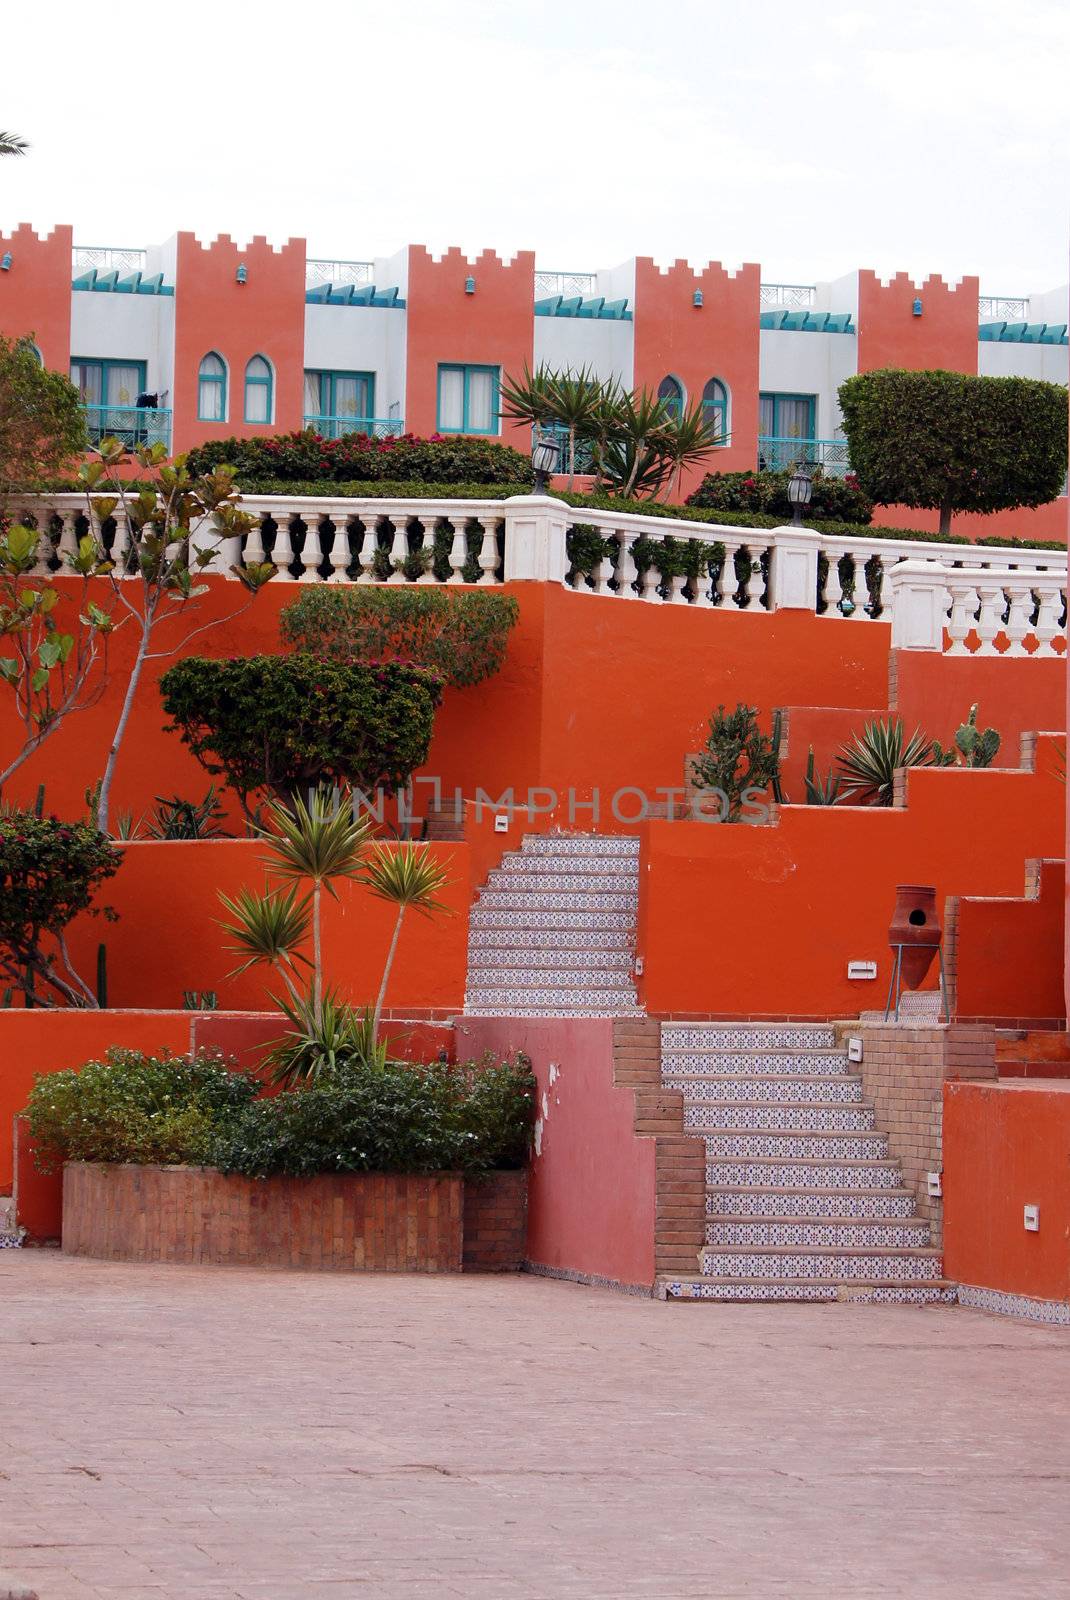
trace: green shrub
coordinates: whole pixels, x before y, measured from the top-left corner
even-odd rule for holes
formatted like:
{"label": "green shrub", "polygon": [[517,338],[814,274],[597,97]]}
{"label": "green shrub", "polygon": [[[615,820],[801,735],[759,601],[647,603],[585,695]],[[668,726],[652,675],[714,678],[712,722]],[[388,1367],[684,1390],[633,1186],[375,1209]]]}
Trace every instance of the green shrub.
{"label": "green shrub", "polygon": [[23,990],[29,1000],[48,1005],[63,1001],[77,1005],[94,1004],[92,995],[49,948],[50,942],[62,939],[65,929],[77,914],[91,911],[95,893],[119,868],[123,856],[107,837],[85,822],[68,823],[27,810],[1,808],[0,813],[0,990],[8,983]]}
{"label": "green shrub", "polygon": [[474,483],[530,487],[534,480],[530,457],[504,444],[488,439],[459,436],[420,438],[410,434],[376,439],[364,434],[348,434],[336,439],[325,439],[310,429],[265,439],[230,438],[206,443],[189,452],[186,465],[197,476],[223,463],[235,467],[248,491],[258,479],[270,479],[286,485],[315,482],[335,485],[357,479],[369,482],[388,479],[443,485]]}
{"label": "green shrub", "polygon": [[213,1147],[213,1162],[221,1171],[254,1177],[311,1175],[327,1172],[411,1172],[460,1171],[474,1175],[499,1167],[522,1166],[528,1155],[536,1089],[527,1059],[519,1055],[501,1064],[489,1057],[461,1066],[370,1062],[354,1058],[303,1086],[269,1099],[253,1101],[221,1131]]}
{"label": "green shrub", "polygon": [[191,657],[176,662],[159,680],[169,731],[176,731],[208,772],[223,775],[249,817],[255,818],[254,797],[275,796],[285,801],[320,784],[349,785],[369,795],[379,787],[394,793],[406,784],[413,770],[427,761],[441,681],[423,669],[396,663],[366,666],[301,654],[216,660]]}
{"label": "green shrub", "polygon": [[112,1047],[101,1060],[92,1060],[79,1069],[37,1075],[26,1109],[38,1167],[48,1173],[66,1161],[156,1163],[203,1163],[209,1158],[213,1139],[250,1102],[261,1086],[251,1073],[229,1069],[220,1055],[204,1051],[178,1057],[165,1050],[156,1055]]}
{"label": "green shrub", "polygon": [[758,726],[757,709],[740,703],[733,712],[727,714],[722,704],[710,718],[706,746],[691,763],[693,781],[699,788],[717,793],[722,799],[722,821],[740,822],[747,792],[751,790],[762,791],[779,781],[779,757],[772,741]]}
{"label": "green shrub", "polygon": [[[782,522],[791,518],[793,509],[786,490],[792,474],[787,471],[710,473],[686,501],[689,506],[714,510],[756,512],[772,515]],[[872,502],[862,493],[853,474],[840,478],[827,475],[818,467],[812,477],[812,498],[807,510],[808,520],[812,518],[863,525],[871,522]]]}
{"label": "green shrub", "polygon": [[305,587],[297,601],[281,611],[280,626],[283,641],[295,650],[338,661],[369,663],[396,661],[427,669],[452,687],[469,687],[498,672],[504,660],[508,637],[520,614],[516,599],[491,589],[464,591],[426,587],[320,586]]}

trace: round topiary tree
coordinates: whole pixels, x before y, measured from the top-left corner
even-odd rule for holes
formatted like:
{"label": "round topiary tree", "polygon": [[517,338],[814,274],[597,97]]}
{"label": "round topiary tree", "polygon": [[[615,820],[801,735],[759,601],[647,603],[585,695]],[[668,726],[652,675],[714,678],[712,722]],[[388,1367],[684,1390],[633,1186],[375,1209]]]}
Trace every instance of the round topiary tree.
{"label": "round topiary tree", "polygon": [[940,533],[949,533],[953,512],[984,513],[1048,503],[1060,494],[1067,470],[1067,390],[1061,385],[1018,377],[980,377],[943,370],[913,371],[890,369],[855,375],[840,385],[839,397],[851,463],[864,492],[878,503],[937,509],[940,513]]}

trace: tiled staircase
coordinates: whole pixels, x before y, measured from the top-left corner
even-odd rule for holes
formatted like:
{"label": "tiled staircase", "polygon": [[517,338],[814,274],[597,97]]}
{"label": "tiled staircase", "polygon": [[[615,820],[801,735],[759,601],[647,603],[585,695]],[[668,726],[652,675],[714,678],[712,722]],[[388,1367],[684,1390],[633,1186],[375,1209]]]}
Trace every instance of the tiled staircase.
{"label": "tiled staircase", "polygon": [[507,853],[482,890],[470,917],[466,1015],[641,1017],[632,976],[638,890],[638,840],[627,835],[525,834],[520,851]]}
{"label": "tiled staircase", "polygon": [[706,1147],[706,1239],[693,1276],[661,1276],[657,1290],[664,1298],[734,1300],[858,1300],[924,1303],[954,1299],[954,1290],[941,1279],[941,1254],[931,1247],[929,1224],[915,1214],[914,1197],[903,1185],[899,1162],[889,1158],[886,1138],[876,1129],[874,1109],[863,1100],[862,1079],[853,1073],[831,1026],[797,1024],[661,1024],[662,1085],[682,1092],[684,1132],[704,1136]]}
{"label": "tiled staircase", "polygon": [[0,1195],[0,1248],[16,1248],[20,1246],[22,1241],[22,1232],[16,1223],[15,1217],[14,1202],[10,1195]]}

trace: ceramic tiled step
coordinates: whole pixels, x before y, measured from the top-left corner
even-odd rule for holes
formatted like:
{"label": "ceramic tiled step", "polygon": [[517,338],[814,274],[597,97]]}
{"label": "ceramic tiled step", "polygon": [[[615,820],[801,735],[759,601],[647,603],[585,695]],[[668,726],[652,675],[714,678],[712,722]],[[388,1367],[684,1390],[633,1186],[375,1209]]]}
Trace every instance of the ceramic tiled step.
{"label": "ceramic tiled step", "polygon": [[707,1130],[705,1140],[708,1160],[727,1159],[753,1160],[770,1159],[856,1162],[878,1160],[887,1156],[887,1138],[881,1133],[835,1132],[817,1132],[804,1129],[782,1128],[775,1131],[745,1132],[732,1129]]}
{"label": "ceramic tiled step", "polygon": [[502,856],[497,872],[522,875],[526,880],[533,876],[557,879],[579,875],[594,883],[630,874],[633,883],[639,857],[614,855],[606,856],[565,854],[553,855],[533,855],[511,851]]}
{"label": "ceramic tiled step", "polygon": [[823,1050],[752,1051],[713,1049],[688,1050],[668,1049],[662,1044],[661,1060],[663,1077],[738,1075],[749,1076],[768,1074],[780,1076],[848,1076],[848,1063],[845,1053]]}
{"label": "ceramic tiled step", "polygon": [[481,901],[470,914],[470,926],[476,929],[507,928],[547,932],[558,930],[577,932],[629,931],[635,928],[636,916],[634,911],[586,910],[501,908],[495,907],[485,908]]}
{"label": "ceramic tiled step", "polygon": [[623,856],[638,859],[639,839],[628,835],[561,834],[544,833],[524,836],[521,849],[525,855]]}
{"label": "ceramic tiled step", "polygon": [[548,911],[587,911],[634,912],[637,905],[637,895],[634,888],[629,892],[597,892],[573,891],[529,893],[521,889],[512,888],[480,892],[477,909],[503,909],[541,913]]}
{"label": "ceramic tiled step", "polygon": [[706,1184],[708,1188],[767,1188],[860,1189],[885,1188],[898,1191],[901,1187],[900,1162],[889,1158],[863,1161],[804,1161],[769,1158],[706,1160]]}
{"label": "ceramic tiled step", "polygon": [[468,976],[469,992],[474,994],[477,990],[511,988],[521,991],[547,987],[564,990],[583,988],[634,996],[635,990],[628,970],[606,971],[595,968],[574,969],[552,968],[534,969],[486,968],[470,965]]}
{"label": "ceramic tiled step", "polygon": [[476,1016],[522,1018],[555,1017],[608,1018],[645,1018],[646,1012],[638,1006],[628,1008],[622,1005],[583,1006],[577,1003],[537,1006],[516,1002],[504,1007],[466,1003],[464,1010],[465,1016]]}
{"label": "ceramic tiled step", "polygon": [[684,1102],[683,1125],[687,1131],[713,1129],[780,1134],[785,1126],[794,1131],[845,1132],[874,1131],[875,1113],[871,1105],[813,1102],[795,1104],[782,1102],[762,1105],[752,1101],[732,1102]]}
{"label": "ceramic tiled step", "polygon": [[567,986],[534,986],[527,988],[470,988],[466,997],[466,1008],[478,1006],[495,1009],[503,1014],[512,1015],[518,1007],[544,1009],[562,1008],[570,1010],[575,1007],[594,1008],[603,1007],[613,1012],[631,1013],[637,1009],[634,990],[615,988],[571,988]]}
{"label": "ceramic tiled step", "polygon": [[772,1217],[742,1219],[723,1215],[706,1218],[705,1241],[708,1246],[731,1247],[749,1250],[759,1247],[795,1247],[813,1250],[829,1248],[888,1249],[926,1248],[931,1244],[930,1226],[925,1220],[844,1218],[832,1219],[787,1219]]}
{"label": "ceramic tiled step", "polygon": [[671,1300],[709,1299],[726,1302],[739,1301],[790,1301],[925,1305],[930,1304],[954,1304],[956,1297],[956,1286],[943,1278],[911,1283],[884,1279],[864,1282],[781,1280],[777,1281],[742,1278],[731,1280],[663,1275],[655,1283],[655,1294],[660,1298]]}
{"label": "ceramic tiled step", "polygon": [[583,951],[601,954],[609,951],[626,953],[631,963],[633,943],[630,931],[626,928],[600,928],[596,929],[561,927],[539,928],[517,927],[512,920],[499,925],[469,927],[469,952],[488,952],[501,950],[540,951]]}
{"label": "ceramic tiled step", "polygon": [[837,1044],[833,1027],[821,1024],[778,1024],[768,1023],[728,1024],[716,1023],[663,1023],[661,1031],[662,1049],[667,1052],[684,1049],[704,1049],[738,1051],[761,1050],[788,1050],[800,1048],[834,1050]]}
{"label": "ceramic tiled step", "polygon": [[930,1248],[895,1251],[852,1250],[848,1248],[829,1250],[792,1249],[787,1247],[743,1250],[705,1246],[700,1253],[702,1276],[723,1279],[819,1280],[836,1282],[863,1281],[914,1281],[941,1278],[941,1252]]}
{"label": "ceramic tiled step", "polygon": [[913,1193],[903,1188],[839,1188],[758,1186],[743,1188],[722,1187],[706,1191],[706,1217],[817,1219],[827,1218],[862,1219],[904,1219],[913,1217],[916,1203]]}
{"label": "ceramic tiled step", "polygon": [[662,1078],[663,1087],[681,1092],[687,1101],[712,1103],[749,1102],[757,1104],[776,1103],[782,1105],[809,1103],[854,1105],[862,1103],[862,1078],[854,1076],[784,1074],[766,1077],[731,1074],[676,1075]]}
{"label": "ceramic tiled step", "polygon": [[469,951],[469,973],[488,980],[494,972],[520,972],[555,971],[582,974],[585,970],[608,974],[615,973],[621,981],[630,978],[634,958],[629,948],[576,950],[557,948],[538,949],[515,943],[511,946],[477,946]]}
{"label": "ceramic tiled step", "polygon": [[586,868],[578,871],[574,866],[568,871],[538,872],[530,870],[532,863],[525,863],[526,869],[518,867],[492,870],[488,875],[487,888],[491,891],[507,890],[511,892],[521,890],[526,893],[550,893],[574,891],[588,892],[595,891],[636,896],[636,873],[588,872]]}

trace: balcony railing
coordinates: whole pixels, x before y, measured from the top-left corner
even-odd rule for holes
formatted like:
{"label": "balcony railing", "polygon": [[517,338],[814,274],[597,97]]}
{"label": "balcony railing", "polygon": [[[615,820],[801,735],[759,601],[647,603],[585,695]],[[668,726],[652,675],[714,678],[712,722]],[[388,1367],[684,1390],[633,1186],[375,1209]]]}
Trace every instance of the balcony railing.
{"label": "balcony railing", "polygon": [[373,282],[374,263],[358,261],[339,261],[312,259],[306,261],[306,289],[325,283],[342,286],[347,284],[364,285]]}
{"label": "balcony railing", "polygon": [[791,309],[807,309],[813,307],[816,295],[816,287],[811,285],[761,283],[760,288],[760,310]]}
{"label": "balcony railing", "polygon": [[534,296],[536,300],[551,296],[558,295],[567,298],[579,296],[588,297],[595,295],[597,283],[597,274],[583,273],[536,271],[534,275]]}
{"label": "balcony railing", "polygon": [[758,441],[758,470],[783,471],[792,469],[798,462],[820,466],[829,477],[844,477],[850,470],[847,441],[766,436],[760,435]]}
{"label": "balcony railing", "polygon": [[170,409],[84,405],[90,444],[98,445],[103,437],[114,437],[131,449],[139,445],[161,443],[170,451],[172,413]]}
{"label": "balcony railing", "polygon": [[981,296],[978,303],[979,321],[993,320],[1018,321],[1027,321],[1029,316],[1029,297],[1001,297]]}
{"label": "balcony railing", "polygon": [[323,437],[333,439],[350,434],[365,434],[371,437],[380,438],[400,435],[404,428],[403,420],[346,416],[304,415],[304,427],[310,428]]}
{"label": "balcony railing", "polygon": [[94,268],[101,272],[117,271],[123,274],[145,270],[146,250],[131,248],[74,246],[72,253],[72,264],[75,277]]}

